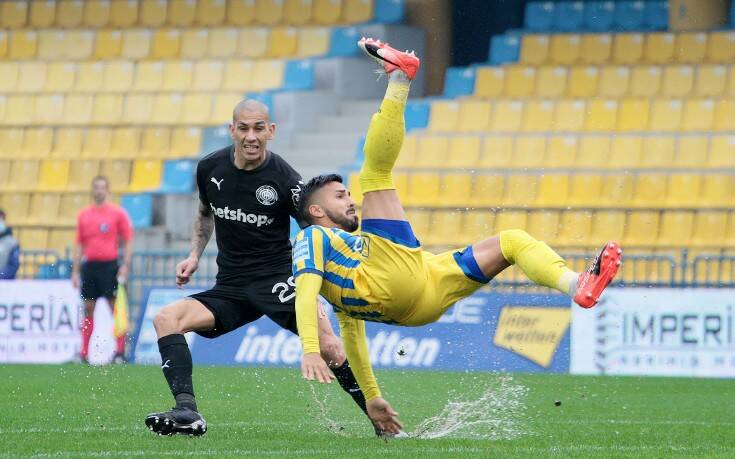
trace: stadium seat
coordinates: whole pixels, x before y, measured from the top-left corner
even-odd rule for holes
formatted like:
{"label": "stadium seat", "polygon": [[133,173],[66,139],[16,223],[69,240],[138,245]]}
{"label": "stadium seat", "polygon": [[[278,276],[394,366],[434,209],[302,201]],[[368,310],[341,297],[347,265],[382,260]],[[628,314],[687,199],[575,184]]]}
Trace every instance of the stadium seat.
{"label": "stadium seat", "polygon": [[614,131],[617,123],[618,103],[616,100],[608,99],[592,99],[587,105],[587,110],[585,124],[585,130],[595,132],[607,132]]}
{"label": "stadium seat", "polygon": [[579,34],[556,34],[551,36],[549,48],[549,58],[552,63],[567,65],[574,63],[579,60],[581,49],[581,40]]}
{"label": "stadium seat", "polygon": [[549,44],[550,40],[548,35],[529,35],[531,34],[522,36],[519,60],[524,64],[539,65],[549,61]]}
{"label": "stadium seat", "polygon": [[429,173],[417,172],[409,175],[408,180],[408,192],[406,202],[408,206],[437,206],[440,192],[439,187],[439,176],[435,173]]}
{"label": "stadium seat", "polygon": [[136,156],[140,150],[140,130],[136,128],[115,128],[111,133],[109,152],[110,157],[119,158],[132,158]]}
{"label": "stadium seat", "polygon": [[170,150],[170,141],[171,133],[168,128],[154,128],[150,127],[142,130],[140,141],[140,149],[135,158],[165,159],[168,155]]}
{"label": "stadium seat", "polygon": [[[313,89],[315,82],[314,64],[310,59],[305,59],[303,60],[286,62],[283,72],[283,78],[280,89],[287,91],[308,90]],[[269,88],[263,89],[276,89],[278,87]]]}
{"label": "stadium seat", "polygon": [[[120,56],[122,52],[122,45],[123,35],[120,30],[112,29],[114,30],[99,30],[95,33],[96,38],[94,46],[93,56],[98,59],[113,59]],[[123,2],[113,2],[113,5],[119,3],[125,3]]]}
{"label": "stadium seat", "polygon": [[144,94],[129,93],[126,97],[123,113],[123,122],[127,124],[146,124],[152,121],[154,109],[154,95]]}
{"label": "stadium seat", "polygon": [[124,100],[122,94],[99,94],[94,98],[94,102],[92,110],[92,124],[105,125],[110,125],[119,123],[122,118]]}
{"label": "stadium seat", "polygon": [[475,78],[474,95],[478,97],[491,98],[498,98],[503,94],[504,86],[504,71],[503,67],[498,67],[482,66],[477,68]]}
{"label": "stadium seat", "polygon": [[69,59],[74,61],[90,59],[93,55],[94,51],[94,42],[95,32],[88,30],[70,30],[65,33],[65,39],[63,42],[64,49],[61,55]]}
{"label": "stadium seat", "polygon": [[567,67],[559,66],[554,67],[550,66],[543,66],[538,69],[535,94],[539,97],[553,99],[560,98],[565,93],[568,75]]}
{"label": "stadium seat", "polygon": [[630,95],[636,97],[651,97],[660,94],[662,72],[660,66],[637,66],[633,68],[631,76]]}
{"label": "stadium seat", "polygon": [[724,136],[720,135],[712,137],[708,158],[707,166],[711,168],[735,168],[735,136],[729,135]]}
{"label": "stadium seat", "polygon": [[80,26],[82,23],[83,16],[84,2],[80,0],[58,0],[57,5],[57,9],[55,23],[60,26],[66,28],[74,28]]}
{"label": "stadium seat", "polygon": [[637,176],[635,186],[635,191],[631,205],[637,207],[659,207],[664,204],[667,194],[667,178],[665,174],[656,173],[656,174],[642,173]]}
{"label": "stadium seat", "polygon": [[678,138],[676,153],[672,166],[679,168],[686,168],[693,169],[700,168],[707,162],[709,137],[703,135],[698,135],[694,136],[684,136]]}
{"label": "stadium seat", "polygon": [[34,124],[38,124],[53,125],[58,124],[64,121],[63,116],[65,97],[58,94],[44,94],[35,96],[34,119],[33,118]]}
{"label": "stadium seat", "polygon": [[19,79],[19,64],[16,62],[0,62],[0,92],[5,93],[10,93],[15,92]]}
{"label": "stadium seat", "polygon": [[568,2],[556,2],[553,14],[553,29],[561,31],[581,31],[584,27],[584,3],[581,1],[572,1]]}
{"label": "stadium seat", "polygon": [[35,190],[39,174],[39,161],[35,160],[14,160],[11,165],[8,181],[6,183],[5,189],[19,191],[31,191]]}
{"label": "stadium seat", "polygon": [[414,129],[422,129],[426,128],[428,124],[431,105],[425,101],[409,101],[407,104],[404,116],[405,120],[405,127],[407,131]]}
{"label": "stadium seat", "polygon": [[615,19],[615,2],[609,1],[594,1],[590,2],[585,2],[584,9],[584,22],[587,28],[593,31],[606,31],[613,30],[613,26]]}
{"label": "stadium seat", "polygon": [[731,30],[729,31],[722,31],[710,32],[708,40],[708,44],[706,53],[706,57],[709,62],[726,63],[732,63],[735,59],[735,32]]}
{"label": "stadium seat", "polygon": [[516,174],[507,176],[505,191],[502,202],[503,207],[527,207],[532,206],[536,199],[539,181],[540,177],[536,175]]}
{"label": "stadium seat", "polygon": [[283,22],[290,25],[297,26],[309,25],[312,21],[312,0],[285,0],[283,10]]}
{"label": "stadium seat", "polygon": [[49,226],[58,225],[57,217],[59,212],[60,197],[60,193],[34,193],[31,197],[29,212],[26,221],[27,224],[31,224]]}
{"label": "stadium seat", "polygon": [[85,3],[83,10],[81,22],[83,26],[93,28],[100,28],[108,25],[109,21],[110,21],[111,7],[112,2],[108,0],[90,0]]}
{"label": "stadium seat", "polygon": [[374,11],[374,16],[373,20],[376,22],[381,23],[393,24],[402,22],[404,18],[404,0],[375,0]]}
{"label": "stadium seat", "polygon": [[490,64],[495,65],[501,65],[518,61],[520,50],[520,41],[518,36],[505,34],[507,35],[495,35],[491,37],[489,57]]}
{"label": "stadium seat", "polygon": [[255,19],[255,2],[252,0],[228,0],[226,8],[225,21],[234,26],[244,26],[251,25]]}
{"label": "stadium seat", "polygon": [[494,234],[497,234],[504,230],[528,228],[528,215],[528,211],[513,211],[505,210],[498,213],[495,218]]}
{"label": "stadium seat", "polygon": [[181,32],[177,29],[157,29],[153,32],[150,53],[150,58],[155,59],[171,59],[179,56],[181,45]]}
{"label": "stadium seat", "polygon": [[647,34],[644,51],[644,60],[649,63],[656,64],[669,64],[674,61],[675,49],[675,34],[666,32],[668,33],[657,33]]}
{"label": "stadium seat", "polygon": [[723,65],[700,65],[697,69],[697,77],[695,83],[695,89],[694,91],[697,96],[704,97],[720,96],[720,95],[724,94],[727,83],[727,68]]}
{"label": "stadium seat", "polygon": [[47,76],[43,90],[54,93],[70,92],[74,85],[76,77],[76,66],[72,64],[63,62],[52,62],[48,64],[47,71]]}
{"label": "stadium seat", "polygon": [[53,130],[49,128],[26,128],[23,137],[23,144],[18,156],[18,157],[38,159],[43,159],[48,157],[51,152],[53,141]]}
{"label": "stadium seat", "polygon": [[597,94],[598,86],[599,72],[598,67],[592,66],[576,66],[571,68],[569,75],[569,83],[567,86],[567,96],[574,98],[586,98],[591,97]]}
{"label": "stadium seat", "polygon": [[566,206],[569,190],[569,174],[565,173],[558,173],[554,174],[545,174],[540,177],[535,205],[539,207],[562,207]]}
{"label": "stadium seat", "polygon": [[449,141],[449,151],[447,167],[461,169],[460,168],[470,169],[478,166],[480,155],[481,138],[477,136],[462,136],[460,137],[451,137]]}
{"label": "stadium seat", "polygon": [[[179,56],[184,59],[202,59],[208,56],[209,39],[210,35],[208,29],[201,29],[193,28],[191,29],[185,29],[181,31],[180,47],[179,52]],[[229,46],[232,47],[231,43]]]}
{"label": "stadium seat", "polygon": [[330,47],[328,56],[333,57],[337,57],[352,56],[356,54],[358,50],[354,43],[361,38],[356,27],[333,27],[331,32],[330,41]]}
{"label": "stadium seat", "polygon": [[595,64],[597,65],[606,64],[611,61],[612,45],[612,36],[609,34],[585,34],[581,36],[580,54],[579,52],[580,61],[586,64]]}
{"label": "stadium seat", "polygon": [[27,95],[9,95],[6,99],[5,110],[6,114],[3,124],[13,126],[25,126],[33,124],[35,98]]}
{"label": "stadium seat", "polygon": [[[272,60],[258,61],[254,64],[250,90],[255,91],[262,91],[271,90],[282,87],[284,83],[284,77],[286,66],[284,61]],[[309,62],[307,61],[298,61],[301,62]]]}
{"label": "stadium seat", "polygon": [[449,147],[449,138],[442,136],[423,136],[418,139],[418,152],[415,163],[415,167],[436,168],[446,167]]}
{"label": "stadium seat", "polygon": [[173,129],[171,134],[170,151],[168,157],[178,159],[195,157],[201,149],[202,130],[197,127],[178,127]]}
{"label": "stadium seat", "polygon": [[472,192],[468,201],[472,207],[492,207],[500,205],[503,198],[505,186],[505,177],[501,175],[497,175],[481,174],[474,177]]}
{"label": "stadium seat", "polygon": [[525,136],[521,137],[516,137],[513,154],[513,158],[509,166],[516,168],[531,169],[542,168],[544,164],[546,145],[546,138],[542,136]]}
{"label": "stadium seat", "polygon": [[93,178],[99,174],[100,162],[96,159],[77,159],[71,161],[69,168],[69,174],[66,191],[88,191]]}
{"label": "stadium seat", "polygon": [[312,20],[319,24],[328,25],[333,25],[339,22],[343,11],[343,2],[340,0],[313,0],[312,9]]}
{"label": "stadium seat", "polygon": [[47,63],[40,61],[30,61],[26,62],[21,62],[18,71],[18,79],[17,90],[20,92],[38,93],[42,91],[46,83],[47,69]]}
{"label": "stadium seat", "polygon": [[560,212],[555,210],[538,210],[529,212],[528,217],[528,231],[533,237],[550,245],[555,245],[556,243],[560,228]]}
{"label": "stadium seat", "polygon": [[671,167],[674,161],[676,147],[674,137],[670,136],[651,135],[642,138],[642,146],[640,159],[637,167],[644,168],[665,169]]}
{"label": "stadium seat", "polygon": [[232,142],[229,131],[226,127],[209,127],[202,130],[201,154],[206,154],[225,147],[232,144]]}
{"label": "stadium seat", "polygon": [[615,4],[614,23],[614,27],[619,30],[628,31],[643,30],[645,23],[645,5],[643,1],[620,1]]}
{"label": "stadium seat", "polygon": [[[79,149],[75,151],[70,148],[69,150],[64,149],[60,151],[61,157],[78,157],[77,153],[83,158],[90,158],[94,159],[99,158],[106,157],[110,151],[112,140],[112,130],[108,128],[86,128],[84,129],[74,129],[72,136],[75,141],[79,143]],[[81,139],[83,130],[85,133],[83,141]],[[69,154],[73,152],[73,156]]]}
{"label": "stadium seat", "polygon": [[727,225],[727,212],[721,211],[697,211],[694,218],[693,229],[691,239],[686,241],[687,245],[692,245],[696,247],[721,247],[724,245]]}
{"label": "stadium seat", "polygon": [[643,56],[643,52],[644,36],[639,33],[623,33],[614,35],[613,44],[613,62],[620,64],[634,64],[640,62]]}
{"label": "stadium seat", "polygon": [[694,223],[694,213],[690,211],[670,211],[662,212],[659,236],[657,241],[659,246],[668,246],[679,247],[687,244],[691,239]]}
{"label": "stadium seat", "polygon": [[455,101],[445,101],[444,100],[432,102],[428,128],[430,131],[441,132],[451,132],[457,130],[459,115],[459,104]]}
{"label": "stadium seat", "polygon": [[684,65],[679,65],[677,66],[668,66],[664,69],[663,74],[662,95],[670,97],[684,97],[688,95],[692,92],[694,84],[694,69],[692,66]]}
{"label": "stadium seat", "polygon": [[283,17],[283,0],[255,0],[255,21],[263,25],[272,26],[281,22]]}
{"label": "stadium seat", "polygon": [[22,128],[5,128],[0,130],[0,158],[13,159],[23,155],[24,131]]}
{"label": "stadium seat", "polygon": [[56,17],[56,1],[35,1],[30,3],[30,10],[29,25],[34,28],[41,29],[48,28],[54,24]]}
{"label": "stadium seat", "polygon": [[446,207],[464,207],[467,205],[468,197],[471,196],[472,188],[472,175],[465,173],[449,173],[441,176],[439,187],[439,196],[437,202],[438,205]]}
{"label": "stadium seat", "polygon": [[584,125],[585,119],[585,103],[581,100],[560,100],[555,104],[554,121],[554,129],[561,132],[574,132],[581,131]]}
{"label": "stadium seat", "polygon": [[128,190],[132,192],[153,191],[160,189],[162,168],[162,161],[158,160],[150,160],[136,159],[133,163],[130,183]]}
{"label": "stadium seat", "polygon": [[298,38],[297,43],[296,56],[302,58],[324,56],[328,54],[330,47],[330,29],[325,27],[311,27],[307,28],[302,28],[298,30]]}
{"label": "stadium seat", "polygon": [[224,66],[222,61],[212,60],[201,60],[193,63],[192,76],[190,86],[183,91],[212,91],[219,90],[222,82],[222,78],[224,70]]}
{"label": "stadium seat", "polygon": [[38,33],[38,41],[36,57],[42,60],[48,60],[57,59],[65,54],[66,50],[65,41],[66,43],[66,31],[60,30],[51,29],[47,30],[40,30]]}
{"label": "stadium seat", "polygon": [[69,226],[76,225],[77,216],[79,211],[86,205],[89,203],[89,196],[88,192],[91,186],[91,181],[92,177],[90,177],[90,181],[86,183],[86,187],[84,189],[85,193],[63,193],[60,199],[58,219],[59,217],[59,224],[63,226]]}
{"label": "stadium seat", "polygon": [[112,1],[110,4],[109,24],[111,27],[126,28],[133,26],[137,22],[138,18],[139,3],[134,1]]}
{"label": "stadium seat", "polygon": [[526,103],[521,127],[524,132],[543,132],[552,130],[554,122],[554,103],[548,100],[533,100]]}
{"label": "stadium seat", "polygon": [[732,176],[727,174],[709,174],[702,177],[701,191],[699,197],[699,207],[728,207],[733,197],[734,186]]}
{"label": "stadium seat", "polygon": [[48,246],[48,236],[49,230],[45,228],[24,228],[20,233],[18,238],[19,244],[25,250],[35,250],[39,251],[46,250]]}
{"label": "stadium seat", "polygon": [[270,32],[266,54],[266,56],[274,58],[285,58],[295,55],[297,50],[298,40],[297,29],[290,27],[274,27]]}
{"label": "stadium seat", "polygon": [[461,217],[462,213],[455,210],[440,210],[432,212],[430,226],[431,230],[421,242],[429,245],[446,246],[456,247],[457,243],[455,240],[456,236],[460,231]]}
{"label": "stadium seat", "polygon": [[[50,157],[63,159],[75,157],[78,157],[82,151],[83,129],[75,128],[57,128],[55,134],[52,149],[50,153]],[[103,150],[102,154],[106,154],[108,152]]]}
{"label": "stadium seat", "polygon": [[469,245],[495,234],[493,226],[495,213],[487,210],[470,210],[461,214],[461,225],[455,239],[455,243],[459,245]]}
{"label": "stadium seat", "polygon": [[722,99],[717,101],[715,107],[714,130],[719,131],[735,131],[735,99]]}
{"label": "stadium seat", "polygon": [[9,181],[10,172],[12,162],[8,159],[0,159],[0,192],[4,189],[6,185]]}
{"label": "stadium seat", "polygon": [[669,132],[678,130],[681,126],[683,107],[682,101],[677,99],[658,99],[653,101],[651,108],[649,127],[652,131],[667,131]]}
{"label": "stadium seat", "polygon": [[585,246],[589,244],[592,227],[592,213],[588,211],[582,211],[568,210],[562,212],[559,218],[558,233],[555,241],[555,245],[564,246]]}
{"label": "stadium seat", "polygon": [[[396,168],[411,168],[415,167],[418,147],[418,140],[416,136],[412,135],[407,135],[404,139],[401,150],[395,165]],[[363,146],[364,148],[364,139],[361,138],[356,154],[357,159],[358,158],[364,157]]]}
{"label": "stadium seat", "polygon": [[475,81],[475,72],[473,68],[469,67],[451,67],[446,70],[444,89],[444,95],[449,98],[455,98],[460,96],[472,94],[474,89]]}
{"label": "stadium seat", "polygon": [[53,250],[60,254],[63,257],[68,257],[71,255],[73,246],[75,242],[75,230],[69,229],[54,228],[49,230],[48,243],[48,249]]}
{"label": "stadium seat", "polygon": [[631,73],[629,68],[625,66],[607,66],[602,68],[600,74],[598,94],[600,96],[608,98],[622,98],[628,91],[629,82]]}
{"label": "stadium seat", "polygon": [[492,106],[489,102],[482,100],[468,99],[460,102],[460,106],[458,118],[457,129],[460,132],[481,132],[487,130],[490,122]]}
{"label": "stadium seat", "polygon": [[25,223],[30,210],[30,193],[4,193],[0,195],[0,206],[8,212],[8,221],[13,225]]}
{"label": "stadium seat", "polygon": [[127,191],[129,185],[131,172],[131,161],[127,160],[119,160],[103,160],[102,162],[100,171],[102,175],[106,176],[110,182],[110,189],[115,193]]}
{"label": "stadium seat", "polygon": [[229,91],[242,91],[247,89],[250,85],[250,81],[252,77],[252,63],[248,61],[236,60],[225,61],[222,85],[222,89]]}
{"label": "stadium seat", "polygon": [[578,142],[577,137],[566,135],[552,135],[547,141],[547,148],[544,168],[573,168],[577,167],[577,156]]}
{"label": "stadium seat", "polygon": [[41,191],[61,191],[66,189],[69,176],[69,160],[47,159],[41,162],[37,189]]}
{"label": "stadium seat", "polygon": [[663,30],[667,29],[668,25],[669,12],[668,9],[668,1],[662,0],[647,0],[644,5],[645,12],[644,25],[648,30]]}
{"label": "stadium seat", "polygon": [[0,28],[15,29],[23,27],[28,19],[28,2],[21,0],[11,0],[0,3]]}
{"label": "stadium seat", "polygon": [[130,217],[132,225],[136,229],[141,229],[151,227],[153,220],[153,196],[149,193],[142,193],[138,194],[127,194],[122,196],[121,204]]}
{"label": "stadium seat", "polygon": [[[186,1],[169,2],[168,15],[167,23],[171,25],[180,27],[191,26],[194,22],[197,16],[197,0],[184,0]],[[224,9],[224,2],[222,2],[222,9]]]}
{"label": "stadium seat", "polygon": [[482,168],[495,169],[510,168],[513,160],[513,137],[509,136],[489,136],[484,138],[479,166]]}
{"label": "stadium seat", "polygon": [[212,97],[210,93],[188,93],[183,96],[179,121],[184,124],[191,125],[206,125],[211,120]]}
{"label": "stadium seat", "polygon": [[140,60],[146,58],[150,55],[151,43],[151,31],[143,29],[128,29],[123,31],[121,48],[120,53],[121,57],[131,60]]}
{"label": "stadium seat", "polygon": [[675,61],[681,63],[702,63],[705,59],[707,47],[707,34],[703,32],[688,32],[678,34],[676,38],[675,56]]}
{"label": "stadium seat", "polygon": [[617,129],[618,131],[627,132],[636,132],[645,131],[649,123],[649,119],[650,105],[648,100],[644,99],[624,99],[620,102]]}
{"label": "stadium seat", "polygon": [[406,213],[412,229],[417,238],[421,241],[430,233],[431,217],[431,210],[415,209],[408,209]]}
{"label": "stadium seat", "polygon": [[709,99],[689,99],[685,101],[681,128],[685,131],[705,132],[711,130],[714,123],[714,110],[715,104],[713,100]]}
{"label": "stadium seat", "polygon": [[212,114],[208,124],[219,125],[230,122],[232,118],[233,107],[242,99],[242,93],[220,93],[215,96],[212,106]]}
{"label": "stadium seat", "polygon": [[515,100],[516,101],[500,101],[494,104],[493,112],[491,117],[490,130],[497,132],[518,132],[521,128],[523,117],[523,102]]}
{"label": "stadium seat", "polygon": [[193,78],[194,67],[192,61],[171,61],[163,63],[163,76],[161,84],[161,89],[164,91],[177,91],[181,92],[191,90]]}
{"label": "stadium seat", "polygon": [[16,60],[30,59],[36,56],[37,48],[37,32],[33,30],[14,30],[9,33],[9,43],[7,55],[9,59],[18,59]]}
{"label": "stadium seat", "polygon": [[627,206],[633,201],[634,189],[632,176],[625,174],[610,174],[603,177],[601,192],[597,201],[599,206],[613,207],[615,208]]}
{"label": "stadium seat", "polygon": [[601,174],[587,173],[576,173],[571,175],[567,200],[568,205],[574,207],[592,207],[600,204],[597,198],[601,193],[603,180]]}
{"label": "stadium seat", "polygon": [[534,31],[548,31],[552,30],[555,3],[550,1],[540,2],[542,1],[533,1],[527,3],[525,7],[524,24],[525,28]]}
{"label": "stadium seat", "polygon": [[168,2],[165,0],[150,0],[146,1],[142,1],[140,5],[138,21],[139,24],[144,27],[150,27],[152,28],[162,26],[168,20]]}
{"label": "stadium seat", "polygon": [[520,98],[529,97],[535,92],[536,80],[536,68],[528,66],[511,66],[505,68],[505,79],[504,90],[505,96],[512,98]]}
{"label": "stadium seat", "polygon": [[634,211],[629,213],[622,244],[632,246],[650,246],[655,244],[658,238],[660,222],[660,213],[657,211]]}
{"label": "stadium seat", "polygon": [[160,191],[164,193],[191,193],[194,188],[194,182],[195,162],[188,160],[176,160],[174,161],[165,161],[163,171],[163,177]]}
{"label": "stadium seat", "polygon": [[699,173],[673,173],[668,177],[666,204],[669,207],[696,207],[700,193],[702,178]]}

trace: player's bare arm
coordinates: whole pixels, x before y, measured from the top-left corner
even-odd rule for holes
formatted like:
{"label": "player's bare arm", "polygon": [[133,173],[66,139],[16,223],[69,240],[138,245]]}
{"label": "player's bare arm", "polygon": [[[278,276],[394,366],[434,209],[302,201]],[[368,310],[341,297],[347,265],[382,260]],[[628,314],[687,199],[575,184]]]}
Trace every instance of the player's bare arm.
{"label": "player's bare arm", "polygon": [[198,212],[193,227],[193,232],[189,257],[178,264],[176,268],[176,284],[180,287],[188,283],[192,274],[197,270],[199,259],[205,248],[214,230],[214,218],[211,210],[199,202]]}

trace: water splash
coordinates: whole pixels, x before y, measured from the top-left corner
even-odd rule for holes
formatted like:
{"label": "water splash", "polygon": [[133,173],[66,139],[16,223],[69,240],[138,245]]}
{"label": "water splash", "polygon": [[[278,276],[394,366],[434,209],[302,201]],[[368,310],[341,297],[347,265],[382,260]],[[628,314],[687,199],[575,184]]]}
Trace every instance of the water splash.
{"label": "water splash", "polygon": [[331,433],[343,436],[347,436],[344,426],[341,425],[336,421],[327,416],[326,398],[324,399],[320,398],[315,389],[315,384],[309,384],[310,390],[318,412],[318,417],[320,424],[326,428]]}

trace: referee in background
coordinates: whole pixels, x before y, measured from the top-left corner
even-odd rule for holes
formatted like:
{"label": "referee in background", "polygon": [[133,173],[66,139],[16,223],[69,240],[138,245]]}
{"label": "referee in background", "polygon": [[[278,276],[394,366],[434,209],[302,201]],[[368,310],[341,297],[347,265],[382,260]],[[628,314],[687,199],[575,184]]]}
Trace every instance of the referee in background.
{"label": "referee in background", "polygon": [[[104,176],[97,176],[92,181],[92,192],[93,204],[81,210],[78,215],[73,260],[72,281],[74,288],[81,288],[81,295],[84,302],[84,317],[81,328],[82,340],[80,359],[82,363],[88,363],[89,344],[94,326],[94,312],[97,299],[106,298],[112,310],[115,305],[118,283],[126,283],[132,252],[132,243],[133,231],[130,219],[124,209],[109,201],[110,192],[108,179]],[[112,362],[117,363],[125,363],[125,334],[116,340],[116,352]],[[118,265],[118,252],[121,244],[124,254],[122,264]]]}

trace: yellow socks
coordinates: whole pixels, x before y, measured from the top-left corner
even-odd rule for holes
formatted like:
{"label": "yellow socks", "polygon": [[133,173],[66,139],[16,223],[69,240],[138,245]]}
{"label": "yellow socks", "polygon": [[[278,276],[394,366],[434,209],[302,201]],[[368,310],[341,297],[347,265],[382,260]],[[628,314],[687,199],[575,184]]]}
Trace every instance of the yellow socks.
{"label": "yellow socks", "polygon": [[404,112],[410,86],[410,82],[402,72],[394,71],[390,76],[387,90],[378,112],[373,115],[367,134],[364,149],[365,157],[360,174],[362,193],[395,188],[392,175],[392,170],[400,152],[405,132],[404,119]]}
{"label": "yellow socks", "polygon": [[523,230],[502,230],[499,235],[502,254],[509,263],[517,265],[533,283],[555,289],[572,297],[576,286],[578,274],[567,267],[565,261],[545,243],[535,239]]}

